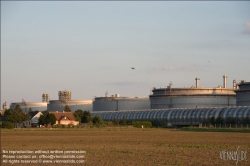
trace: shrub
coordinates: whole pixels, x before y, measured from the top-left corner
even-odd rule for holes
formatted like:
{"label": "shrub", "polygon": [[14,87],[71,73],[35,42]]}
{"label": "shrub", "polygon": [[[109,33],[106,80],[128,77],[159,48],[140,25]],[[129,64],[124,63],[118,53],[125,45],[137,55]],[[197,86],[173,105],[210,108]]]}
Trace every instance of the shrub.
{"label": "shrub", "polygon": [[109,126],[113,126],[113,122],[111,121],[109,121],[105,123],[107,124],[105,125]]}
{"label": "shrub", "polygon": [[103,121],[100,116],[95,116],[92,121],[94,125],[102,125],[103,123]]}
{"label": "shrub", "polygon": [[117,119],[115,117],[112,122],[114,126],[115,125],[119,125],[119,123]]}
{"label": "shrub", "polygon": [[222,118],[219,116],[215,119],[215,124],[222,124],[223,122]]}
{"label": "shrub", "polygon": [[151,128],[152,127],[152,123],[148,121],[134,121],[136,122],[132,122],[132,125],[135,127],[141,128],[143,126],[145,128]]}
{"label": "shrub", "polygon": [[13,129],[14,128],[14,124],[10,122],[6,121],[8,122],[2,122],[2,128]]}
{"label": "shrub", "polygon": [[163,122],[158,120],[154,120],[152,121],[151,122],[153,127],[164,127],[166,124]]}

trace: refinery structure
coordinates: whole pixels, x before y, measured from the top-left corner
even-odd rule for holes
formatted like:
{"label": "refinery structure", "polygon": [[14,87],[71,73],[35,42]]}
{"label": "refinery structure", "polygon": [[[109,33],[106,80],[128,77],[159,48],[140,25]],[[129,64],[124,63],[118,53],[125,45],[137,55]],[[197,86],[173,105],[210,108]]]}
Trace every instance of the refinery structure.
{"label": "refinery structure", "polygon": [[177,108],[187,108],[210,107],[219,107],[232,106],[236,106],[236,97],[235,90],[237,89],[236,80],[233,80],[233,83],[232,88],[227,88],[227,77],[225,74],[223,77],[223,86],[219,86],[214,88],[201,88],[199,85],[200,78],[195,78],[196,82],[196,87],[192,86],[189,88],[172,88],[172,84],[171,82],[167,88],[158,88],[160,89],[155,88],[154,87],[152,91],[153,93],[154,94],[150,95],[151,109]]}
{"label": "refinery structure", "polygon": [[111,120],[115,119],[120,120],[125,117],[128,121],[141,120],[157,120],[168,123],[169,126],[174,125],[196,125],[213,117],[215,118],[220,117],[223,119],[234,118],[240,123],[246,117],[250,118],[250,82],[246,82],[243,80],[238,83],[234,79],[230,87],[227,86],[227,76],[223,74],[223,86],[205,88],[200,86],[200,78],[195,78],[195,86],[190,86],[190,88],[173,88],[171,82],[167,88],[153,88],[152,92],[149,96],[137,97],[129,97],[121,96],[118,94],[108,96],[108,92],[105,93],[105,97],[96,97],[92,100],[71,100],[71,91],[64,90],[58,92],[58,100],[51,100],[48,93],[42,94],[42,102],[25,102],[24,100],[21,102],[11,103],[10,108],[14,109],[16,105],[19,105],[23,111],[33,110],[44,111],[44,110],[53,111],[63,111],[67,104],[73,112],[79,109],[90,111],[93,116],[99,116],[104,120]]}
{"label": "refinery structure", "polygon": [[238,89],[234,92],[236,92],[236,105],[239,106],[250,106],[250,82],[246,82],[243,80],[239,83],[238,87],[239,85],[239,89]]}

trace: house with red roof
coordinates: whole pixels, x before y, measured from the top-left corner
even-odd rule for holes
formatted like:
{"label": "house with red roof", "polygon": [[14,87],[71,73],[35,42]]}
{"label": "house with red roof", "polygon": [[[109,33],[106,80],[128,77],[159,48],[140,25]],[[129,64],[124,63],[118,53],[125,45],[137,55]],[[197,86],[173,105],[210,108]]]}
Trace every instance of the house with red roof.
{"label": "house with red roof", "polygon": [[79,125],[79,123],[77,120],[76,122],[74,116],[72,112],[61,112],[55,111],[57,112],[49,112],[50,114],[54,114],[56,118],[56,122],[55,125],[57,124],[66,125],[70,125],[68,124],[75,125]]}

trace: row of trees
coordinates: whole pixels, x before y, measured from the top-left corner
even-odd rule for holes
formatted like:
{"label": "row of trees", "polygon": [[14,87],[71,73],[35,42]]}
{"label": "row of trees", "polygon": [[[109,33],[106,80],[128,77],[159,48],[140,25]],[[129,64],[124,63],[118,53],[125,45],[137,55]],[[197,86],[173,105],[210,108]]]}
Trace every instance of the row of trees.
{"label": "row of trees", "polygon": [[56,118],[54,114],[50,114],[48,111],[43,111],[41,116],[39,117],[38,122],[39,125],[48,126],[49,124],[53,126],[56,122]]}
{"label": "row of trees", "polygon": [[16,106],[14,110],[10,108],[11,109],[8,109],[5,111],[3,116],[5,116],[8,122],[10,122],[14,124],[17,123],[21,123],[25,121],[29,120],[29,114],[27,113],[22,112],[22,110],[19,105],[16,105]]}

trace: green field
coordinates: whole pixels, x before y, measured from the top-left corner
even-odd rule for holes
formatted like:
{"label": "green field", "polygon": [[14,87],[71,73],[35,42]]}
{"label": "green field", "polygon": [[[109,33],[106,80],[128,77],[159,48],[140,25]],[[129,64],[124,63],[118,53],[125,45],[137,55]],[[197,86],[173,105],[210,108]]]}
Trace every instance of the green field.
{"label": "green field", "polygon": [[[250,165],[250,133],[220,132],[203,132],[183,131],[172,129],[141,128],[125,127],[108,127],[104,128],[56,129],[27,129],[1,130],[1,146],[2,150],[73,150],[82,150],[86,151],[85,158],[85,164],[70,164],[73,165],[142,165],[184,165],[236,165],[236,161],[220,159],[220,153],[223,149],[229,151],[236,150],[238,146],[240,150],[247,150],[247,161],[239,161],[237,165]],[[38,165],[68,165],[66,164],[35,164]],[[26,165],[24,164],[15,164],[18,165]],[[30,166],[33,164],[25,164]]]}

